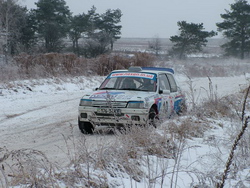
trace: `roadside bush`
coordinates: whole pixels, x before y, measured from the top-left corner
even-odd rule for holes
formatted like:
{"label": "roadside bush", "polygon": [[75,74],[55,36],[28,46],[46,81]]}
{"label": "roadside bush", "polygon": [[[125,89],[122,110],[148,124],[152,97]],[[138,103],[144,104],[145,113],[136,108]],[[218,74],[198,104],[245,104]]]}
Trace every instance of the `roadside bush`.
{"label": "roadside bush", "polygon": [[193,137],[200,138],[204,136],[204,132],[209,128],[208,124],[206,121],[202,121],[195,118],[188,117],[184,117],[180,119],[182,120],[180,121],[173,121],[168,123],[167,126],[168,131],[171,136],[171,137],[179,139],[183,138],[188,139],[195,138]]}
{"label": "roadside bush", "polygon": [[132,66],[139,66],[146,67],[153,66],[154,64],[155,56],[151,55],[153,54],[145,53],[135,53],[135,56],[132,62]]}
{"label": "roadside bush", "polygon": [[144,53],[135,53],[131,56],[113,55],[103,55],[98,57],[98,58],[90,60],[91,62],[92,60],[91,67],[93,68],[93,72],[95,72],[99,75],[106,75],[110,73],[110,71],[120,69],[127,69],[131,66],[141,66],[143,67],[154,66],[154,56],[150,55],[152,54]]}
{"label": "roadside bush", "polygon": [[60,77],[67,76],[95,75],[96,74],[101,76],[106,75],[111,71],[117,69],[126,69],[132,66],[153,66],[154,62],[154,56],[146,53],[135,53],[130,56],[128,56],[117,54],[102,55],[95,58],[88,59],[83,57],[78,57],[72,53],[59,54],[61,53],[50,53],[34,55],[29,55],[25,53],[21,53],[13,58],[12,62],[7,65],[4,64],[0,65],[0,75],[1,81],[7,81],[20,79],[35,78]]}
{"label": "roadside bush", "polygon": [[206,117],[212,118],[227,117],[234,118],[237,116],[237,112],[235,108],[234,103],[228,98],[230,97],[222,97],[224,98],[214,100],[210,100],[204,101],[201,105],[197,107],[196,114],[199,117],[205,116]]}
{"label": "roadside bush", "polygon": [[[87,72],[85,68],[87,68],[86,65],[87,62],[83,59],[79,58],[74,54],[69,54],[49,53],[36,55],[32,55],[24,54],[24,53],[17,56],[14,59],[16,63],[19,68],[19,73],[22,75],[26,75],[26,77],[30,77],[32,78],[36,75],[39,77],[53,76],[68,75],[76,76],[77,75],[81,75]],[[37,72],[38,66],[40,71],[38,71]]]}
{"label": "roadside bush", "polygon": [[191,77],[218,76],[227,76],[247,74],[246,70],[250,69],[250,64],[246,61],[239,62],[239,60],[231,59],[212,58],[200,59],[189,59],[185,61],[176,60],[160,62],[154,55],[147,53],[136,52],[128,54],[123,53],[117,54],[107,54],[99,56],[95,58],[88,59],[83,57],[78,57],[72,53],[58,54],[60,53],[50,53],[34,55],[30,55],[22,53],[14,57],[12,61],[9,61],[9,64],[0,64],[0,77],[2,81],[32,78],[58,77],[67,76],[94,75],[92,74],[102,75],[106,75],[111,71],[115,69],[126,69],[131,66],[156,66],[171,67],[178,73],[184,74]]}
{"label": "roadside bush", "polygon": [[97,73],[97,74],[102,76],[106,75],[110,73],[110,71],[120,69],[127,69],[130,65],[131,64],[129,58],[117,55],[102,55],[95,59],[92,59],[90,60],[91,62],[92,71]]}
{"label": "roadside bush", "polygon": [[148,125],[148,126],[144,127],[138,126],[132,126],[129,128],[125,130],[116,132],[117,140],[121,145],[123,149],[127,151],[128,155],[135,159],[136,153],[141,153],[141,155],[155,155],[160,157],[171,158],[172,158],[174,151],[174,144],[167,134],[158,134],[154,127]]}
{"label": "roadside bush", "polygon": [[0,65],[0,80],[3,81],[15,80],[20,79],[19,71],[19,67],[17,65],[13,64],[9,65],[9,64],[7,65]]}

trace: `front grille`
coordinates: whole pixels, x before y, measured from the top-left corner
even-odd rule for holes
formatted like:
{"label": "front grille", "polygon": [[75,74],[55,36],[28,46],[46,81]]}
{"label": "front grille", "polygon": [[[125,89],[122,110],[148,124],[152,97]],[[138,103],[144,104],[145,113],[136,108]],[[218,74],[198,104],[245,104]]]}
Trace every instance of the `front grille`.
{"label": "front grille", "polygon": [[126,108],[127,102],[111,101],[93,101],[92,105],[93,107],[108,108]]}
{"label": "front grille", "polygon": [[125,115],[123,113],[119,114],[113,114],[115,113],[111,114],[99,113],[95,112],[95,115],[98,116],[107,116],[111,117],[118,116],[116,117],[123,116]]}

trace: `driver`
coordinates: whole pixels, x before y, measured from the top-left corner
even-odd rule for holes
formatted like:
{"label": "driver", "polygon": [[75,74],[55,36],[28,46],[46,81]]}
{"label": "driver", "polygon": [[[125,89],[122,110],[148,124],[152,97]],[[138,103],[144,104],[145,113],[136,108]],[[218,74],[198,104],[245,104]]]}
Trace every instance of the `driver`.
{"label": "driver", "polygon": [[149,79],[143,79],[143,83],[142,88],[144,90],[150,91],[154,91],[154,81]]}
{"label": "driver", "polygon": [[135,89],[136,88],[136,84],[134,83],[134,79],[132,78],[126,78],[123,83],[123,87],[121,88],[131,89]]}

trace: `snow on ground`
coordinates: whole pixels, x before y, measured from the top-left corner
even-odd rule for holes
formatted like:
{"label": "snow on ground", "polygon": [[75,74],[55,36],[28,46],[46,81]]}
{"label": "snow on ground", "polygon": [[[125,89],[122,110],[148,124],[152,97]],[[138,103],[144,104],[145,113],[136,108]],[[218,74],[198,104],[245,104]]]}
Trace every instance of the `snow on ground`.
{"label": "snow on ground", "polygon": [[[25,148],[37,149],[43,151],[52,162],[65,166],[68,162],[69,156],[67,152],[68,148],[65,143],[66,140],[72,133],[76,139],[82,137],[77,125],[77,113],[79,100],[83,94],[89,92],[94,88],[98,87],[100,83],[105,78],[97,77],[82,77],[63,79],[57,79],[28,80],[6,83],[1,83],[0,88],[0,148],[5,147],[9,150],[13,150]],[[182,156],[182,164],[183,172],[178,173],[178,187],[189,187],[193,178],[198,178],[192,175],[188,176],[184,171],[193,169],[193,167],[212,171],[219,170],[214,168],[223,168],[224,163],[216,164],[208,156],[216,156],[220,152],[225,162],[228,153],[225,149],[211,146],[204,143],[204,139],[196,138],[189,142],[189,146]],[[212,77],[211,81],[213,88],[213,93],[220,97],[238,92],[249,84],[249,80],[245,76],[225,77]],[[191,103],[190,86],[192,86],[194,93],[194,99],[197,103],[210,96],[209,79],[205,77],[201,78],[195,78],[191,80],[182,75],[177,75],[177,79],[181,87],[187,95],[188,103]],[[88,148],[95,148],[98,143],[109,142],[113,139],[111,135],[98,135],[86,136]],[[204,135],[208,139],[214,137],[222,137],[224,129],[220,129],[212,130]],[[114,180],[111,176],[109,181],[123,181],[120,187],[127,185],[131,188],[131,179],[126,179]],[[141,184],[134,182],[137,187],[145,187],[147,181]],[[166,187],[170,187],[169,182],[165,182]],[[213,122],[217,125],[226,122]],[[202,157],[204,160],[197,160]]]}
{"label": "snow on ground", "polygon": [[[61,144],[64,142],[63,135],[67,137],[71,132],[70,125],[77,126],[77,113],[79,101],[81,97],[84,93],[89,92],[94,88],[98,87],[99,83],[103,81],[103,77],[93,77],[91,78],[76,78],[73,80],[67,80],[49,79],[34,81],[31,80],[19,81],[11,83],[11,87],[5,84],[0,87],[1,91],[0,102],[1,106],[0,119],[0,139],[1,147],[5,146],[10,150],[26,148],[38,149],[45,152],[52,161],[60,163],[66,161],[64,151],[66,151],[65,144]],[[79,137],[80,135],[77,129],[76,133]]]}

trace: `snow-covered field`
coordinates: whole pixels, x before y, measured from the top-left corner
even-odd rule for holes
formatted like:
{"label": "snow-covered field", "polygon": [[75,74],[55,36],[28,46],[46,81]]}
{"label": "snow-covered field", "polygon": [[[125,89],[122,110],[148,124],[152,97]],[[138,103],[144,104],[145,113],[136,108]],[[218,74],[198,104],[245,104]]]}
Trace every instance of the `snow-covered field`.
{"label": "snow-covered field", "polygon": [[[85,136],[78,131],[77,120],[77,112],[79,100],[82,95],[97,87],[104,78],[96,76],[94,77],[83,77],[59,79],[28,80],[5,83],[1,83],[0,88],[0,149],[6,147],[9,151],[27,148],[36,149],[41,151],[47,156],[49,160],[62,166],[66,166],[69,161],[69,149],[72,149],[71,153],[75,152],[74,148],[69,147],[65,142],[73,134],[75,140],[85,138],[88,147],[94,150],[100,143],[105,144],[105,142],[109,143],[115,140],[115,135],[101,135],[97,134]],[[199,138],[189,139],[184,151],[181,156],[180,161],[179,172],[174,175],[167,174],[163,182],[151,184],[145,180],[145,181],[136,182],[126,177],[122,177],[116,178],[108,176],[109,181],[113,183],[111,187],[144,187],[166,187],[170,187],[170,181],[171,177],[178,178],[177,185],[172,187],[192,187],[191,183],[201,180],[197,178],[202,176],[201,172],[205,174],[216,171],[223,171],[226,160],[228,156],[228,148],[224,148],[220,142],[225,141],[228,134],[225,134],[232,125],[222,119],[211,121],[211,127],[217,127],[206,132],[203,138]],[[211,87],[209,90],[209,80],[205,77],[192,79],[191,81],[183,75],[176,75],[179,84],[186,94],[189,106],[193,102],[198,104],[211,95]],[[249,78],[245,75],[232,77],[212,77],[213,92],[219,97],[237,93],[249,85]],[[249,177],[249,166],[247,170],[242,172],[244,176],[237,175],[238,178],[244,178]],[[234,187],[236,182],[241,179],[228,181],[226,187]],[[214,139],[214,146],[205,142],[209,139]],[[162,167],[162,163],[155,164],[156,159],[152,158],[152,164],[156,166],[158,165]],[[244,179],[243,183],[246,187],[250,187],[249,182]],[[167,166],[171,166],[175,163],[171,159]],[[195,176],[192,175],[195,169],[199,169]],[[194,93],[191,97],[190,90],[191,86]],[[161,128],[168,123],[166,122],[161,125]],[[225,126],[219,128],[220,123]]]}

